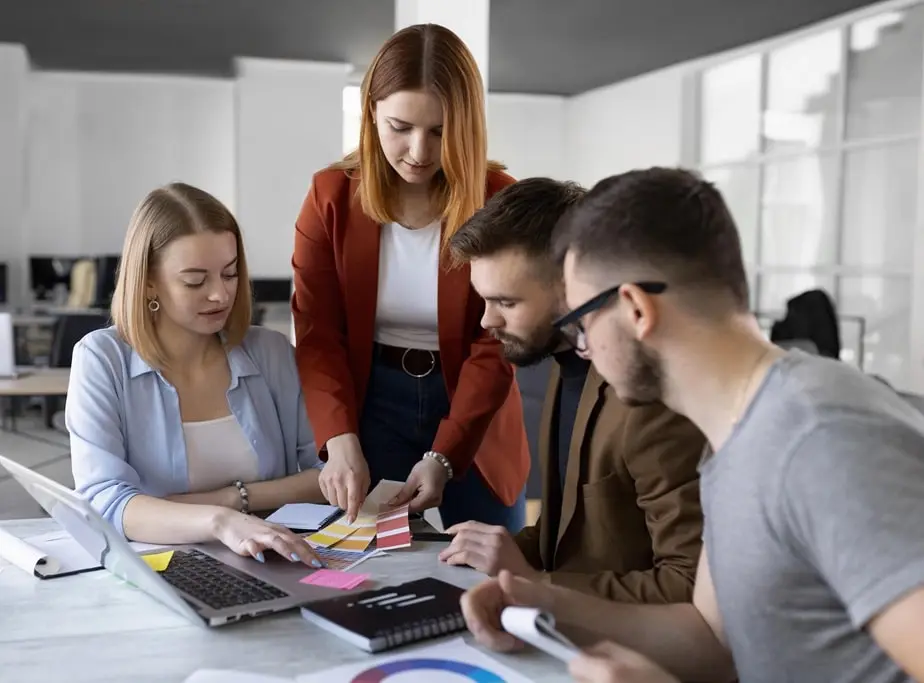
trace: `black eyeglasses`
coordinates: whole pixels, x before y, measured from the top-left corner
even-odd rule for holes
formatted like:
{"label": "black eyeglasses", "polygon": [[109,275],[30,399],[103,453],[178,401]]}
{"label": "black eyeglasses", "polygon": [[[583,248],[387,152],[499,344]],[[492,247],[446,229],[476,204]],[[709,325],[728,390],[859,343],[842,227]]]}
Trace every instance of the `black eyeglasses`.
{"label": "black eyeglasses", "polygon": [[583,352],[587,350],[586,341],[586,332],[581,320],[588,314],[603,308],[613,300],[621,288],[627,284],[632,284],[648,294],[662,294],[667,288],[667,284],[663,282],[643,281],[644,282],[622,283],[610,288],[596,295],[581,305],[554,321],[553,326],[560,331],[567,340],[576,350]]}

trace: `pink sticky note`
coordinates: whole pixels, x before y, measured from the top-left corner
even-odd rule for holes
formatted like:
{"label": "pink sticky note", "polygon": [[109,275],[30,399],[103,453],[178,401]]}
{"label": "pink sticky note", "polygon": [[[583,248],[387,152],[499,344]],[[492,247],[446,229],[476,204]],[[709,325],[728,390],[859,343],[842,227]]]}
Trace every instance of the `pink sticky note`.
{"label": "pink sticky note", "polygon": [[355,574],[341,571],[325,569],[320,569],[300,580],[300,583],[340,589],[343,590],[349,590],[359,585],[369,578],[370,574]]}

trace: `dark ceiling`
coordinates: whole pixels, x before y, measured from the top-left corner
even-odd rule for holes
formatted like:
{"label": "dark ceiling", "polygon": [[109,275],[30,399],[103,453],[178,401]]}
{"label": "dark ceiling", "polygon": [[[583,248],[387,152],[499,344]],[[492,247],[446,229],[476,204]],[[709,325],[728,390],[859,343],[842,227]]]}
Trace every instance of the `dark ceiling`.
{"label": "dark ceiling", "polygon": [[[393,0],[0,0],[0,42],[24,42],[37,68],[59,70],[125,71],[230,75],[233,56],[247,56],[348,62],[362,69],[393,30],[394,8]],[[490,87],[491,91],[574,94],[666,66],[770,37],[869,4],[869,0],[491,0],[490,57]]]}

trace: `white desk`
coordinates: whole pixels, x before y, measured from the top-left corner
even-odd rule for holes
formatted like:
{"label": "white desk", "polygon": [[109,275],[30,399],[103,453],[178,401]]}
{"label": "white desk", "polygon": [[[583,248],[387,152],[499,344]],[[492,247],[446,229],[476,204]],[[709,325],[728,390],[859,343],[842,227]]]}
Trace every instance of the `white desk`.
{"label": "white desk", "polygon": [[[103,571],[41,581],[0,560],[0,677],[4,681],[123,683],[179,683],[199,667],[240,669],[286,677],[331,667],[370,656],[302,619],[297,610],[211,630],[195,625]],[[466,588],[483,579],[475,571],[441,565],[435,556],[442,543],[417,543],[413,549],[392,552],[389,557],[370,560],[361,566],[379,582],[400,582],[433,575]],[[570,680],[562,663],[533,649],[513,656],[490,654],[538,683]],[[49,520],[19,520],[0,523],[14,534],[40,533],[55,528]]]}

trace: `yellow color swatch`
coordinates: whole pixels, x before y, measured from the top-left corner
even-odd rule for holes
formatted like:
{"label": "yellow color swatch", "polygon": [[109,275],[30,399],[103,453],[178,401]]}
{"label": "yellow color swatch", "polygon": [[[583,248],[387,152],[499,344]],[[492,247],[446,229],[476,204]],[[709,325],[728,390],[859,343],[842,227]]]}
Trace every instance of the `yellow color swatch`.
{"label": "yellow color swatch", "polygon": [[375,517],[371,515],[359,515],[352,524],[347,522],[344,515],[323,529],[307,537],[308,542],[313,545],[329,548],[335,545],[341,550],[343,540],[354,535],[358,537],[369,537],[363,548],[369,545],[375,536]]}
{"label": "yellow color swatch", "polygon": [[142,560],[156,572],[163,572],[168,566],[172,558],[174,551],[171,550],[157,553],[142,555],[140,556]]}
{"label": "yellow color swatch", "polygon": [[375,534],[370,534],[366,533],[361,530],[357,530],[357,532],[331,546],[331,550],[362,553],[360,552],[364,552],[375,538]]}

